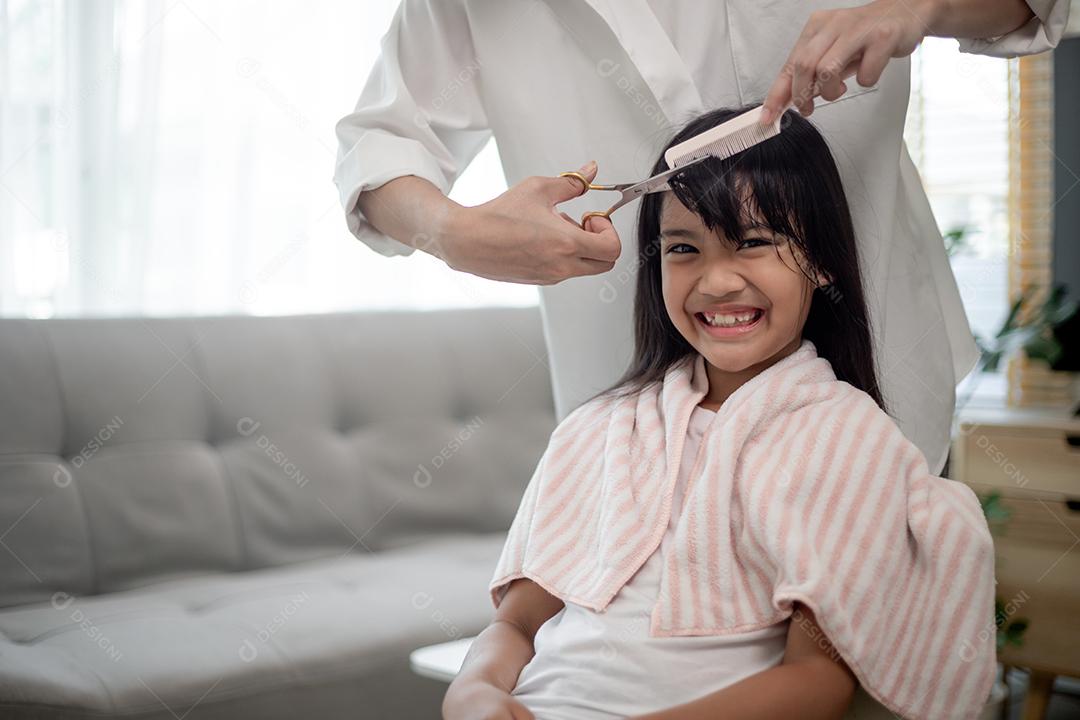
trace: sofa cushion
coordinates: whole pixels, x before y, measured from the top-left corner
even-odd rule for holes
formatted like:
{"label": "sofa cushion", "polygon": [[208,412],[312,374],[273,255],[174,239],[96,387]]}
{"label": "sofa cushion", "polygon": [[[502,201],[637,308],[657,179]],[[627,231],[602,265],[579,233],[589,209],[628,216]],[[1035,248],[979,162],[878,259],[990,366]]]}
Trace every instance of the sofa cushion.
{"label": "sofa cushion", "polygon": [[121,591],[199,573],[239,572],[300,562],[350,550],[364,552],[402,546],[444,533],[504,531],[556,423],[540,315],[536,307],[428,312],[385,312],[279,317],[0,319],[0,608],[47,601],[57,592],[80,596]]}
{"label": "sofa cushion", "polygon": [[[351,552],[291,566],[240,573],[223,572],[167,581],[128,591],[88,597],[57,593],[47,602],[0,611],[0,713],[5,717],[87,717],[113,715],[153,718],[233,717],[240,706],[249,717],[342,717],[346,707],[351,717],[390,717],[390,707],[370,703],[411,702],[408,717],[437,717],[438,701],[445,688],[412,676],[405,662],[409,649],[475,634],[491,619],[492,611],[486,588],[506,535],[502,533],[450,535],[379,553]],[[416,714],[416,693],[428,696],[430,715]]]}

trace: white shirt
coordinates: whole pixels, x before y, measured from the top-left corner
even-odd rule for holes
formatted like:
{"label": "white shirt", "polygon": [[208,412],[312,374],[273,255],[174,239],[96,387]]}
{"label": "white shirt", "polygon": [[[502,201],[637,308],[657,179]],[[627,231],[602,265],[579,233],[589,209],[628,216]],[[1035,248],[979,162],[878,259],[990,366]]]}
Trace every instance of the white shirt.
{"label": "white shirt", "polygon": [[[489,0],[404,0],[383,40],[382,52],[353,111],[335,126],[340,148],[335,175],[350,232],[382,255],[409,255],[416,250],[376,232],[355,207],[359,193],[404,175],[424,177],[445,192],[492,136],[496,137],[507,181],[512,185],[531,175],[553,176],[596,158],[601,183],[644,179],[664,144],[684,122],[712,107],[761,103],[812,10],[862,4],[843,0],[728,0],[724,2],[654,1],[660,20],[646,0],[548,0],[544,2],[496,2]],[[873,92],[816,110],[811,118],[833,150],[851,207],[874,337],[879,379],[887,407],[907,437],[921,449],[935,474],[943,468],[949,444],[956,385],[976,364],[978,353],[930,206],[902,137],[909,92],[910,59],[890,61]],[[637,256],[634,226],[637,202],[612,215],[624,249],[612,271],[539,287],[558,420],[619,377],[629,364],[633,347],[632,310]],[[961,51],[1003,56],[1041,52],[1057,45],[1068,17],[1068,0],[1028,0],[1037,17],[1002,38],[959,41]],[[592,193],[559,206],[573,218],[602,206],[609,198]]]}
{"label": "white shirt", "polygon": [[[790,619],[759,630],[731,635],[655,637],[649,635],[650,616],[659,592],[662,561],[674,534],[676,522],[671,520],[659,546],[601,613],[570,603],[540,627],[534,639],[535,656],[522,670],[512,695],[532,711],[537,720],[611,720],[676,706],[719,690],[782,662]],[[717,413],[698,406],[692,410],[672,504],[671,518],[678,519],[686,487],[693,470],[702,437]]]}

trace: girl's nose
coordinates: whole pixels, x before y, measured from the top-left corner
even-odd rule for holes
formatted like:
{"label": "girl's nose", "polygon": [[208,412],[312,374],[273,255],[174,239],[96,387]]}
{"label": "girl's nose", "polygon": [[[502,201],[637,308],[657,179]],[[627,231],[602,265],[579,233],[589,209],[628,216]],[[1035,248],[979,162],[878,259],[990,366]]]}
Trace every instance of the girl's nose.
{"label": "girl's nose", "polygon": [[722,297],[744,289],[748,283],[736,263],[728,261],[714,261],[707,264],[699,281],[699,292],[716,297]]}

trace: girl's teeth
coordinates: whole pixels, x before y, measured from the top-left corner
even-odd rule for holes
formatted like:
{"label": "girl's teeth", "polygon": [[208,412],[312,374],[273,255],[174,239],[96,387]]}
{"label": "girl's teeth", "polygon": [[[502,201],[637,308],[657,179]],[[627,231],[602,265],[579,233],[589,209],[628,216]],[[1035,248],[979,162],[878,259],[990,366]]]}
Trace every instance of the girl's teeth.
{"label": "girl's teeth", "polygon": [[754,320],[757,316],[757,311],[752,312],[732,315],[711,315],[707,313],[702,313],[708,323],[715,326],[724,327],[732,327],[743,324],[747,324]]}

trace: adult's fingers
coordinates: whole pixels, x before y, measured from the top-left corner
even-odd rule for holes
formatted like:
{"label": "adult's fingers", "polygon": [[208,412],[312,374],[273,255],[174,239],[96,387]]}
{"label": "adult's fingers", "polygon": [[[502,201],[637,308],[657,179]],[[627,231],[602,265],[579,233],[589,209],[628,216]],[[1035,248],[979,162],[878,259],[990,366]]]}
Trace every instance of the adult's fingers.
{"label": "adult's fingers", "polygon": [[761,124],[766,125],[770,124],[780,112],[789,102],[791,95],[791,76],[793,69],[790,63],[786,63],[771,86],[763,102],[763,112],[761,118]]}
{"label": "adult's fingers", "polygon": [[[541,192],[552,206],[570,200],[583,194],[586,189],[580,180],[571,176],[561,177],[539,178]],[[598,170],[596,161],[591,161],[577,170],[591,183],[596,177]]]}
{"label": "adult's fingers", "polygon": [[803,43],[793,51],[793,68],[791,96],[796,106],[805,117],[813,112],[813,101],[819,90],[817,83],[817,76],[822,57],[834,43],[837,37],[837,31],[828,25]]}
{"label": "adult's fingers", "polygon": [[786,107],[795,98],[793,84],[793,80],[797,71],[795,62],[804,48],[817,34],[825,22],[826,14],[817,12],[810,15],[779,73],[768,91],[762,104],[763,108],[761,123],[768,126]]}
{"label": "adult's fingers", "polygon": [[571,224],[580,227],[579,223],[570,216],[565,212],[559,210],[559,215],[565,220]]}
{"label": "adult's fingers", "polygon": [[579,257],[585,259],[596,260],[607,263],[614,263],[621,253],[621,241],[612,223],[606,218],[594,216],[589,218],[586,224],[586,229],[579,234]]}
{"label": "adult's fingers", "polygon": [[587,232],[600,233],[610,230],[614,233],[614,227],[609,218],[595,215],[588,218],[584,228]]}
{"label": "adult's fingers", "polygon": [[835,100],[847,90],[843,79],[856,72],[860,65],[861,57],[867,43],[866,33],[853,28],[841,34],[833,45],[823,56],[819,65],[818,82],[821,96],[827,100]]}
{"label": "adult's fingers", "polygon": [[614,268],[615,263],[584,258],[578,258],[574,260],[573,271],[573,276],[597,275],[609,272]]}
{"label": "adult's fingers", "polygon": [[869,86],[874,84],[878,81],[888,62],[892,59],[895,49],[895,44],[884,42],[870,43],[863,52],[856,76],[857,82],[863,86]]}

